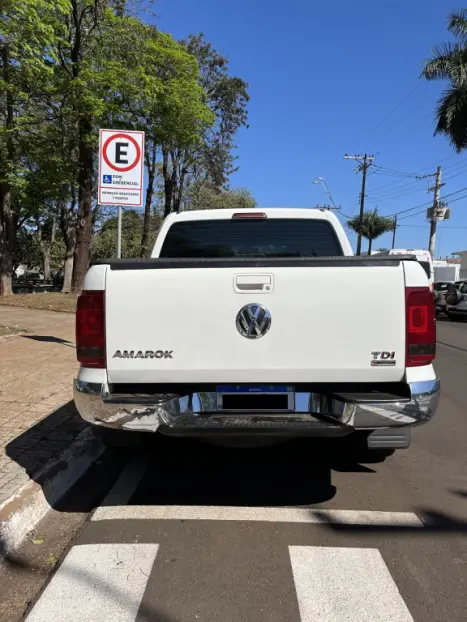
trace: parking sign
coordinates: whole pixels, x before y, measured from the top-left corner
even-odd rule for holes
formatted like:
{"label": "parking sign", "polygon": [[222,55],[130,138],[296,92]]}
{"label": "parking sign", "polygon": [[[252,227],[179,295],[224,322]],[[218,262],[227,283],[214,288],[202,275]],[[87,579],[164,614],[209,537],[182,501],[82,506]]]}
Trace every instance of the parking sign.
{"label": "parking sign", "polygon": [[144,132],[138,131],[115,130],[101,129],[99,140],[99,163],[98,200],[99,204],[104,205],[142,206],[144,157]]}

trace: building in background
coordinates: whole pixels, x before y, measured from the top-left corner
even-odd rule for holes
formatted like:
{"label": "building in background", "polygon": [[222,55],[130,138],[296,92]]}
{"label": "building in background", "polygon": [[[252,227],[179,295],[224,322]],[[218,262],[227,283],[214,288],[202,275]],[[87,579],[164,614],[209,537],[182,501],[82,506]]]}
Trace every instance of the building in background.
{"label": "building in background", "polygon": [[459,257],[460,261],[459,279],[463,279],[467,278],[467,250],[463,250],[463,251],[454,252],[452,253],[453,257]]}
{"label": "building in background", "polygon": [[460,260],[451,260],[448,258],[443,259],[435,259],[433,262],[434,274],[435,282],[454,282],[460,279]]}

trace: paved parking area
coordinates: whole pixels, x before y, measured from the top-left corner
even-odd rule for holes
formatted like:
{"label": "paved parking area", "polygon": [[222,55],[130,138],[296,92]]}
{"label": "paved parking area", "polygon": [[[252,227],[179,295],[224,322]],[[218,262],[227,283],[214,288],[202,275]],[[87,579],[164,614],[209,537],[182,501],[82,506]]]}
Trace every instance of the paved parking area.
{"label": "paved parking area", "polygon": [[0,340],[0,504],[6,500],[30,478],[35,476],[45,465],[70,444],[83,427],[83,423],[78,417],[72,403],[72,380],[77,368],[74,339],[74,315],[70,314],[0,306],[0,325],[17,326],[28,331],[21,335]]}

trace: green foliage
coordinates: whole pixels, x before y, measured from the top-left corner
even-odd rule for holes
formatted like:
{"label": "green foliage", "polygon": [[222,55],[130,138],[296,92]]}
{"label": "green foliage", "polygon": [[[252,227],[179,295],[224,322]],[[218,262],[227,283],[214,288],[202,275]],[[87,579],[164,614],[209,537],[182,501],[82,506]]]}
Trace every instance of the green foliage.
{"label": "green foliage", "polygon": [[[143,224],[142,216],[136,210],[124,210],[122,216],[122,257],[127,258],[133,258],[140,257],[141,239]],[[116,257],[117,237],[117,216],[112,216],[103,222],[100,231],[94,235],[92,247],[92,260]],[[162,220],[160,216],[154,216],[151,221],[150,236],[150,243],[151,249],[154,244],[157,232],[159,230]]]}
{"label": "green foliage", "polygon": [[[42,272],[43,266],[43,257],[41,251],[37,230],[30,227],[22,227],[17,231],[16,242],[13,257],[13,266],[15,270],[20,265],[26,266],[28,271],[37,270]],[[64,247],[63,238],[57,234],[51,249],[51,266],[53,270],[59,270],[63,267]]]}
{"label": "green foliage", "polygon": [[199,179],[197,173],[202,172],[202,176],[208,179],[215,187],[220,188],[227,183],[229,175],[235,170],[232,150],[235,146],[234,137],[239,128],[247,125],[247,106],[249,99],[248,89],[249,85],[239,77],[229,75],[229,66],[228,59],[220,54],[210,43],[205,40],[203,34],[189,36],[183,43],[190,54],[196,58],[200,69],[200,82],[206,94],[210,108],[215,116],[215,124],[213,130],[205,133],[203,139],[202,148],[185,156],[193,169],[194,178]]}
{"label": "green foliage", "polygon": [[126,0],[0,0],[0,224],[0,255],[9,255],[13,261],[0,262],[0,277],[20,263],[41,266],[42,260],[36,227],[53,222],[55,238],[42,239],[42,253],[50,253],[52,267],[62,264],[66,254],[71,258],[75,242],[81,268],[87,264],[93,222],[97,227],[92,244],[92,257],[114,256],[116,246],[116,218],[101,222],[95,205],[98,130],[101,126],[144,130],[146,134],[145,162],[150,181],[144,220],[137,212],[125,211],[123,231],[123,256],[132,257],[151,247],[160,221],[153,217],[153,193],[160,200],[162,212],[198,207],[253,207],[256,203],[247,190],[228,190],[228,177],[234,169],[234,134],[247,120],[248,86],[242,79],[229,74],[227,61],[200,34],[179,42],[125,10]]}
{"label": "green foliage", "polygon": [[[386,232],[393,231],[394,227],[394,219],[390,217],[386,217],[379,215],[377,207],[372,211],[365,211],[363,215],[361,231],[362,236],[369,240],[368,253],[371,253],[372,242]],[[360,224],[359,216],[357,215],[350,219],[347,223],[348,228],[357,233],[359,232]]]}
{"label": "green foliage", "polygon": [[448,30],[457,40],[453,43],[449,42],[435,48],[432,57],[425,61],[422,76],[428,80],[444,80],[449,82],[449,86],[445,90],[438,101],[436,112],[436,119],[437,123],[435,133],[441,133],[446,135],[457,152],[467,149],[467,9],[462,9],[451,14],[448,24]]}
{"label": "green foliage", "polygon": [[20,265],[25,265],[30,270],[40,267],[42,264],[42,257],[37,236],[33,230],[23,227],[18,232],[13,257],[13,266],[15,270]]}
{"label": "green foliage", "polygon": [[167,149],[162,149],[164,186],[164,214],[186,209],[187,189],[195,182],[201,181],[207,182],[219,190],[226,187],[230,174],[235,171],[233,151],[235,146],[234,136],[238,129],[247,122],[248,85],[241,78],[229,75],[228,60],[217,52],[201,35],[191,36],[181,43],[197,61],[200,70],[199,83],[204,92],[214,122],[212,127],[205,127],[198,142],[188,145],[177,142]]}
{"label": "green foliage", "polygon": [[0,7],[0,182],[6,183],[14,191],[25,192],[28,184],[24,178],[25,164],[22,157],[23,151],[22,133],[35,123],[35,98],[41,85],[51,78],[56,46],[61,37],[60,18],[68,7],[68,0],[2,0]]}
{"label": "green foliage", "polygon": [[187,194],[185,209],[191,210],[210,209],[254,209],[257,205],[256,201],[248,190],[243,188],[220,190],[205,182],[194,182],[190,188]]}

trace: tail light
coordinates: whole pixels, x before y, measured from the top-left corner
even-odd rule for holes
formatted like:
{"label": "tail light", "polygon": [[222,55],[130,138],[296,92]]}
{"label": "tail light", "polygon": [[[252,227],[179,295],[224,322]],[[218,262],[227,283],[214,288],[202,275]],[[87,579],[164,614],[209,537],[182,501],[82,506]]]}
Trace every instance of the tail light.
{"label": "tail light", "polygon": [[84,291],[79,297],[77,302],[76,321],[76,341],[77,359],[84,367],[99,368],[105,368],[105,318],[104,291]]}
{"label": "tail light", "polygon": [[436,319],[435,306],[433,294],[429,287],[408,287],[406,290],[406,341],[407,345],[406,362],[406,367],[412,367],[421,366],[429,364],[434,360],[436,352]]}

